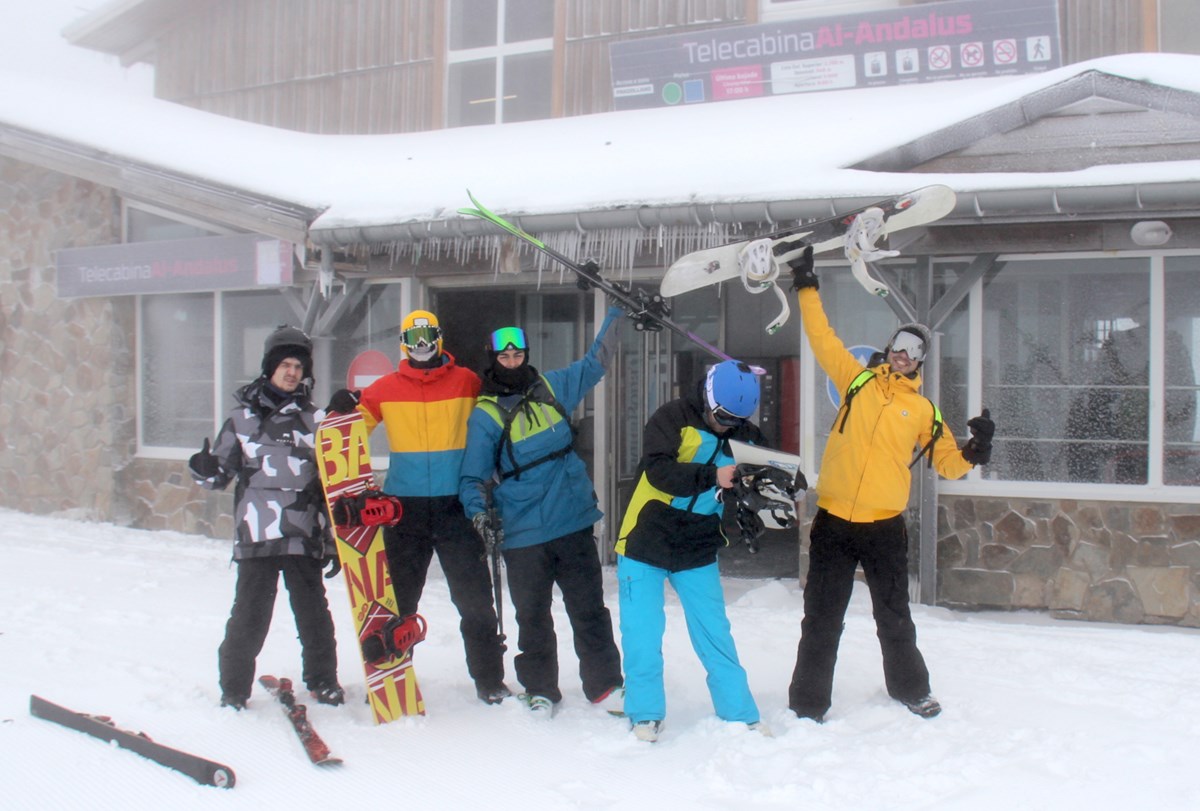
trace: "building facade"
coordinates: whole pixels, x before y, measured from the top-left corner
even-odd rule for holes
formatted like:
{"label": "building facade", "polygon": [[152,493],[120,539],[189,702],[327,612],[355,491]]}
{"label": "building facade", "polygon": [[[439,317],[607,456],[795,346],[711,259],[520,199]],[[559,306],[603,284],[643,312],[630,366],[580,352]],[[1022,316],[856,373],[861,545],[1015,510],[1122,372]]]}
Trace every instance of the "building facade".
{"label": "building facade", "polygon": [[[969,416],[988,406],[999,426],[994,463],[959,483],[936,482],[925,473],[912,503],[913,565],[923,601],[974,608],[1028,608],[1099,620],[1200,625],[1200,207],[1197,183],[1171,177],[1170,167],[1200,160],[1200,106],[1194,93],[1089,73],[1026,96],[1020,102],[862,161],[860,171],[921,175],[1056,172],[1144,162],[1168,167],[1158,183],[1111,178],[1082,188],[1040,186],[963,195],[947,219],[915,234],[883,272],[898,292],[890,302],[866,297],[835,260],[822,260],[822,296],[846,343],[876,348],[906,314],[937,329],[939,350],[927,367],[926,387],[960,435]],[[146,180],[132,190],[92,167],[105,158],[58,160],[49,149],[11,136],[0,142],[3,241],[12,247],[2,266],[5,459],[0,465],[5,506],[228,537],[231,498],[191,488],[184,460],[217,425],[232,389],[255,374],[263,334],[278,322],[300,324],[317,336],[319,393],[339,387],[353,359],[371,349],[396,357],[398,318],[415,305],[438,311],[459,360],[478,369],[487,315],[524,324],[536,340],[534,364],[552,369],[581,355],[604,302],[494,238],[414,235],[410,229],[309,232],[303,210],[262,217],[254,199],[239,209]],[[889,2],[574,2],[570,0],[465,2],[221,0],[200,4],[149,0],[95,13],[70,29],[73,42],[155,64],[157,96],[221,115],[319,134],[409,132],[612,111],[611,43],[920,4]],[[66,299],[57,296],[54,251],[96,245],[183,240],[240,233],[267,235],[296,242],[296,274],[291,286]],[[794,321],[773,337],[761,329],[775,314],[773,303],[726,284],[676,298],[673,317],[725,351],[768,368],[761,422],[771,440],[817,466],[838,398],[815,367]],[[606,384],[578,416],[607,518],[597,532],[608,549],[640,454],[640,428],[655,407],[697,381],[707,357],[685,342],[624,327],[620,359]],[[763,214],[732,210],[718,223],[686,210],[675,224],[559,224],[529,216],[520,224],[570,253],[621,267],[629,284],[653,292],[664,269],[684,248],[763,230]],[[1135,51],[1199,51],[1186,23],[1191,4],[1158,0],[1064,0],[1058,3],[1062,63]],[[804,577],[806,527],[766,538],[760,563],[736,546],[722,562],[728,571]],[[834,213],[851,201],[840,201],[789,213],[794,221]],[[332,277],[334,296],[321,302],[315,291]]]}

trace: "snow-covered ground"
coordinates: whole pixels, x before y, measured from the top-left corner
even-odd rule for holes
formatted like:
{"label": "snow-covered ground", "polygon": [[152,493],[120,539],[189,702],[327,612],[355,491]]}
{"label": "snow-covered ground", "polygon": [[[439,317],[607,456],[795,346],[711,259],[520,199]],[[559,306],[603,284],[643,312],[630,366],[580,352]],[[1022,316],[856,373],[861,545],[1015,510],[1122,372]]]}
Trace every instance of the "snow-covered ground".
{"label": "snow-covered ground", "polygon": [[[6,576],[0,597],[0,797],[7,809],[266,808],[561,809],[1031,809],[1200,808],[1200,786],[1194,774],[1200,750],[1200,630],[1058,622],[1036,614],[961,613],[916,606],[919,639],[945,712],[933,721],[920,720],[886,697],[866,591],[858,588],[847,619],[831,712],[824,726],[793,718],[784,704],[801,618],[801,594],[794,582],[729,580],[727,590],[735,638],[772,739],[716,720],[676,602],[670,599],[666,646],[669,711],[664,737],[654,746],[633,740],[624,721],[605,716],[582,699],[565,616],[556,604],[565,700],[556,719],[537,722],[515,700],[492,708],[477,701],[466,673],[455,614],[436,563],[422,604],[431,632],[416,654],[428,715],[375,728],[365,704],[343,580],[332,581],[330,593],[339,639],[342,679],[351,701],[340,709],[308,704],[314,724],[344,765],[322,769],[309,764],[282,714],[260,690],[245,713],[219,708],[215,658],[235,583],[226,542],[168,532],[149,532],[0,510],[0,555]],[[31,693],[75,709],[112,717],[161,741],[226,763],[236,771],[236,788],[207,788],[138,756],[30,716]],[[289,609],[281,597],[259,672],[298,677],[298,647]],[[612,569],[606,571],[610,609],[616,606]],[[510,605],[506,630],[516,638]]]}

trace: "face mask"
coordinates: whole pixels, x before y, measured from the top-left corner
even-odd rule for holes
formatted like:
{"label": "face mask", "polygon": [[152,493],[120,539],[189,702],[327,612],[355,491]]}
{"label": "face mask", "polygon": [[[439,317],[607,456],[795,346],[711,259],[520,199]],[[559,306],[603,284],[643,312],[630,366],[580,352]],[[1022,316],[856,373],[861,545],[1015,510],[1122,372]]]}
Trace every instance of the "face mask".
{"label": "face mask", "polygon": [[426,362],[431,360],[436,356],[437,352],[436,345],[429,345],[423,344],[419,346],[405,346],[406,350],[411,360],[415,360],[419,362]]}

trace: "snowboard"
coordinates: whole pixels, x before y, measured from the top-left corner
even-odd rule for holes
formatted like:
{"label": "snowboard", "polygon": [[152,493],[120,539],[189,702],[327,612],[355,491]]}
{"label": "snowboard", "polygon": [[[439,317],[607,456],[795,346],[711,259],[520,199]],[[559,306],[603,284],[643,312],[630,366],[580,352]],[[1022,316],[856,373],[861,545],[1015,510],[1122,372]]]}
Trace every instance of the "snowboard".
{"label": "snowboard", "polygon": [[95,737],[136,753],[148,759],[186,775],[200,784],[230,789],[236,784],[233,770],[226,765],[158,743],[144,734],[118,728],[108,716],[96,716],[74,711],[53,703],[36,695],[30,695],[30,712],[34,716]]}
{"label": "snowboard", "polygon": [[[345,580],[365,674],[369,702],[376,724],[382,724],[407,716],[426,714],[413,664],[411,648],[395,656],[381,641],[400,620],[387,562],[382,526],[338,526],[332,522],[342,573]],[[368,447],[369,433],[362,414],[356,411],[348,414],[332,413],[321,422],[316,434],[316,456],[318,469],[328,506],[341,496],[354,495],[375,486]]]}
{"label": "snowboard", "polygon": [[955,191],[945,185],[931,185],[882,200],[829,218],[787,228],[707,249],[698,250],[677,259],[665,273],[660,286],[662,296],[671,297],[707,286],[740,277],[739,256],[748,243],[761,239],[769,239],[777,243],[795,243],[797,248],[810,243],[815,254],[843,247],[847,231],[856,216],[870,208],[880,208],[884,214],[886,225],[885,234],[937,221],[952,211],[956,201]]}

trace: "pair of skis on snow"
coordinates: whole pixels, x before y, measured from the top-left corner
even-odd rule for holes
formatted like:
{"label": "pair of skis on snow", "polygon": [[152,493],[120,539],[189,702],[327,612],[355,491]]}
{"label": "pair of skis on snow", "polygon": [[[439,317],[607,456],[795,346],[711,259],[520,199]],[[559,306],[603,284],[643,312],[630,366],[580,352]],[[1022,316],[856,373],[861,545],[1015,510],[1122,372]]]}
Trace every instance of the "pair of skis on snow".
{"label": "pair of skis on snow", "polygon": [[898,252],[877,248],[877,242],[888,234],[937,221],[951,212],[957,199],[953,190],[943,185],[931,185],[873,203],[833,217],[779,230],[760,236],[690,253],[673,262],[661,281],[659,295],[650,295],[601,278],[598,267],[592,262],[580,263],[547,246],[544,242],[486,208],[468,191],[473,207],[460,208],[458,213],[488,221],[574,272],[581,289],[598,288],[630,314],[639,330],[668,330],[690,341],[721,361],[731,357],[670,319],[670,308],[664,299],[720,282],[740,278],[747,291],[756,294],[772,289],[782,305],[782,313],[767,326],[768,333],[774,334],[786,321],[790,313],[787,298],[779,284],[780,267],[812,245],[814,254],[843,247],[855,278],[873,295],[888,296],[891,288],[870,273],[869,264],[880,259],[896,256]]}
{"label": "pair of skis on snow", "polygon": [[[226,765],[155,741],[143,732],[135,732],[117,727],[112,718],[74,711],[33,694],[30,698],[30,712],[34,716],[89,735],[136,753],[152,761],[186,775],[200,784],[222,788],[233,788],[237,780],[233,769]],[[258,681],[277,699],[312,763],[323,766],[341,764],[341,760],[333,755],[307,719],[307,707],[296,701],[291,680],[262,675]]]}

